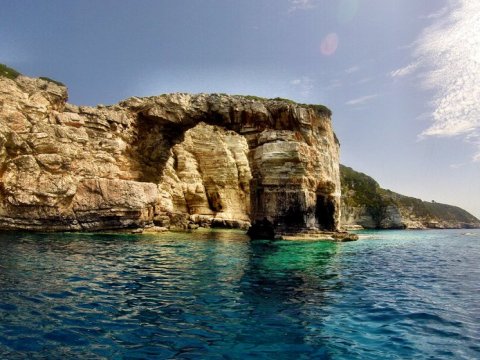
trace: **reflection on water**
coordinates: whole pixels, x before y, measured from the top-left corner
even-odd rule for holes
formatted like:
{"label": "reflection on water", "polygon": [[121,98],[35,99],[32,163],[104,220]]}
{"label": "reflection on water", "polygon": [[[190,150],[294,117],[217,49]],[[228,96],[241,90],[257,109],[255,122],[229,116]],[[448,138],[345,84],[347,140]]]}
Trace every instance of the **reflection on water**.
{"label": "reflection on water", "polygon": [[480,354],[477,344],[480,339],[480,310],[478,300],[480,271],[476,265],[480,250],[478,242],[466,241],[461,232],[395,232],[368,234],[378,240],[344,244],[329,242],[250,241],[243,233],[233,231],[206,231],[190,233],[172,233],[149,235],[97,234],[0,234],[0,358],[227,358],[242,359],[250,357],[283,359],[314,358],[360,358],[364,359],[425,357],[448,358],[453,356],[473,358]]}

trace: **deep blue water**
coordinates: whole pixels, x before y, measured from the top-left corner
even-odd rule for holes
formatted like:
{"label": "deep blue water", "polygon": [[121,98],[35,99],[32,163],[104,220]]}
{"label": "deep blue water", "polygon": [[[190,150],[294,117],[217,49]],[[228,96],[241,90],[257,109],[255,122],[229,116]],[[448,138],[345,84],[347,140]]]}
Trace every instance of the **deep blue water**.
{"label": "deep blue water", "polygon": [[30,358],[64,359],[68,358],[161,359],[474,359],[480,359],[480,230],[445,230],[440,231],[399,231],[363,232],[370,237],[354,243],[266,241],[251,241],[238,232],[206,232],[191,234],[136,235],[38,234],[0,233],[0,359]]}

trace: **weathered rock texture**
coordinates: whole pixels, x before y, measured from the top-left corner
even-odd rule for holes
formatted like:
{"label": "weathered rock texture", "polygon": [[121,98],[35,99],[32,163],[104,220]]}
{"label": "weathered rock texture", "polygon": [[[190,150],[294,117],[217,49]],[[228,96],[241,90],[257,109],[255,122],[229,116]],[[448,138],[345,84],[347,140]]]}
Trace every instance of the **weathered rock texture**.
{"label": "weathered rock texture", "polygon": [[270,100],[239,96],[174,94],[145,98],[131,98],[112,106],[84,107],[67,104],[67,89],[50,81],[20,76],[14,79],[0,78],[0,229],[55,230],[99,230],[156,226],[186,228],[199,226],[249,227],[252,235],[263,236],[323,230],[337,231],[340,218],[340,183],[338,161],[338,143],[332,130],[329,110],[323,107],[300,105],[284,100]]}
{"label": "weathered rock texture", "polygon": [[457,228],[480,228],[480,221],[472,215],[459,207],[433,202],[428,202],[398,194],[388,190],[382,189],[376,181],[367,175],[355,171],[349,167],[341,166],[342,199],[341,216],[342,226],[347,229],[365,228],[370,229],[419,229],[436,228],[440,229]]}

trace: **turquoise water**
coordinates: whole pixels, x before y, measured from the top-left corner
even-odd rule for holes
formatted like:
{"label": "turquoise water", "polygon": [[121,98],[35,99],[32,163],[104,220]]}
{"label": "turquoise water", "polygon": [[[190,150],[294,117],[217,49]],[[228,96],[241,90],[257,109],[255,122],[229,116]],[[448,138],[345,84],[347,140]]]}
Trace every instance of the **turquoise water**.
{"label": "turquoise water", "polygon": [[480,359],[480,230],[446,230],[441,231],[390,231],[361,233],[369,237],[353,243],[266,241],[250,241],[243,234],[235,232],[206,232],[191,234],[138,235],[36,234],[0,234],[0,359],[38,358],[59,359],[73,358],[90,359],[247,359]]}

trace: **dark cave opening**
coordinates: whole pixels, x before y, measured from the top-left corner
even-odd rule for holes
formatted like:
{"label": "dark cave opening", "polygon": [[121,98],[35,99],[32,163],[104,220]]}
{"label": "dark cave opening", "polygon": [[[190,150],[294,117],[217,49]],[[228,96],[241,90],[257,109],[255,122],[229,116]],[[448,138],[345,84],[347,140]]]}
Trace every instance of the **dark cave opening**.
{"label": "dark cave opening", "polygon": [[317,194],[317,199],[315,212],[315,216],[319,226],[322,230],[331,231],[335,231],[335,217],[334,219],[335,211],[335,204],[333,200],[329,196],[322,194]]}

